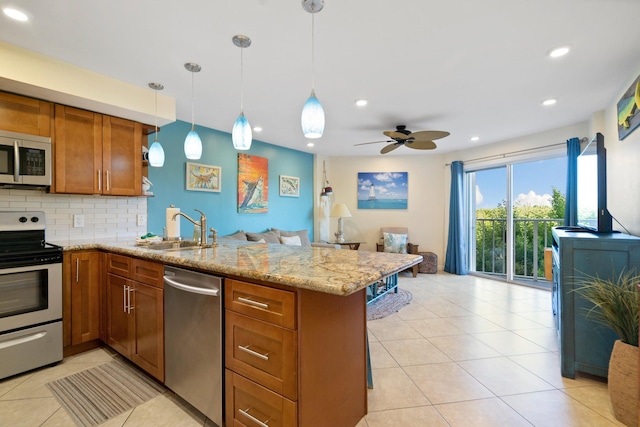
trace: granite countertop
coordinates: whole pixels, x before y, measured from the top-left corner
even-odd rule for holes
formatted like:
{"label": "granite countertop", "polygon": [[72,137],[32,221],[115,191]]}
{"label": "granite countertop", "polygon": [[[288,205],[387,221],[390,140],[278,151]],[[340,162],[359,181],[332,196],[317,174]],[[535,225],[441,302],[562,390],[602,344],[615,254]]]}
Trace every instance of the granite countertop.
{"label": "granite countertop", "polygon": [[275,244],[253,244],[226,242],[209,248],[182,250],[151,250],[143,246],[137,246],[132,242],[104,242],[98,243],[87,242],[61,244],[65,251],[74,250],[99,249],[121,254],[148,259],[163,263],[206,271],[216,274],[235,276],[248,279],[253,279],[337,295],[349,295],[387,276],[405,269],[422,261],[422,256],[418,255],[386,253],[327,248],[303,247]]}

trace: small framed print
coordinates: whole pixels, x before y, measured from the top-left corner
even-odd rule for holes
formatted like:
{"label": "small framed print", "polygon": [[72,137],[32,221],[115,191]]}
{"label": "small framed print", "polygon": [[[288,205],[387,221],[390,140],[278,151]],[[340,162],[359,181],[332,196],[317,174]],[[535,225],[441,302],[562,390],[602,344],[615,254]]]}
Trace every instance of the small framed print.
{"label": "small framed print", "polygon": [[300,178],[298,177],[288,176],[284,175],[280,175],[280,193],[279,191],[280,196],[293,197],[299,197],[300,183]]}
{"label": "small framed print", "polygon": [[187,162],[186,165],[186,190],[195,191],[221,192],[221,167]]}

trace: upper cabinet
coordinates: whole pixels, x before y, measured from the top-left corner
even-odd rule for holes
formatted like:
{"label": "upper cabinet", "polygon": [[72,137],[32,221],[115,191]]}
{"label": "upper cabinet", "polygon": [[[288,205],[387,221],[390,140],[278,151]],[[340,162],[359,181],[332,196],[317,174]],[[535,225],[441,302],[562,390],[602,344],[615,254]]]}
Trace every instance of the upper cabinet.
{"label": "upper cabinet", "polygon": [[52,133],[52,103],[8,93],[4,92],[0,92],[0,129],[8,131],[50,137]]}
{"label": "upper cabinet", "polygon": [[55,173],[53,191],[57,193],[92,194],[127,196],[141,195],[142,149],[145,128],[142,124],[132,121],[108,116],[62,105],[55,105],[55,128],[54,151]]}

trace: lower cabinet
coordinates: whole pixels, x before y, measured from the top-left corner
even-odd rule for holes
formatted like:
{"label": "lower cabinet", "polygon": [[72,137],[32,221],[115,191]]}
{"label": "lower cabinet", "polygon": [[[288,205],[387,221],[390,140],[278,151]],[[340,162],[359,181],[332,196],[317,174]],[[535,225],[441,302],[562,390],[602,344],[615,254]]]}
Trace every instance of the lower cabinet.
{"label": "lower cabinet", "polygon": [[[114,254],[107,254],[106,290],[107,326],[107,344],[160,381],[164,381],[164,330],[162,264]],[[122,270],[122,265],[128,265],[127,269]]]}
{"label": "lower cabinet", "polygon": [[100,252],[93,250],[88,251],[82,251],[64,252],[63,257],[63,299],[64,303],[63,328],[63,341],[64,347],[74,346],[98,339],[100,330],[100,297],[101,283]]}
{"label": "lower cabinet", "polygon": [[366,355],[366,295],[364,289],[349,296],[340,296],[300,289],[282,289],[230,279],[225,279],[225,407],[226,426],[317,426],[354,427],[367,412]]}

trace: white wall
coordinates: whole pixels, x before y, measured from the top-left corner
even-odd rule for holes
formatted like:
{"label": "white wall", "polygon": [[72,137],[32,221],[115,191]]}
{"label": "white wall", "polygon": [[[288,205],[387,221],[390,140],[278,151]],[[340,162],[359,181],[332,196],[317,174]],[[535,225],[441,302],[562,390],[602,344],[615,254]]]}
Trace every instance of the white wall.
{"label": "white wall", "polygon": [[[7,211],[22,211],[31,210],[44,211],[46,218],[45,240],[53,243],[64,244],[71,242],[93,241],[107,239],[113,239],[134,242],[136,237],[145,234],[147,229],[146,225],[136,226],[137,214],[147,214],[147,197],[125,197],[78,195],[49,194],[42,190],[32,190],[0,189],[0,210]],[[85,228],[73,228],[73,214],[84,214]]]}

